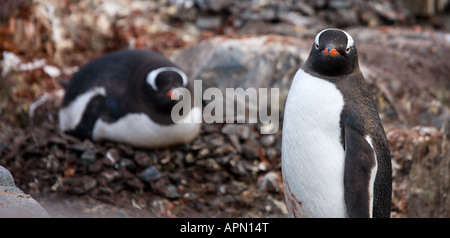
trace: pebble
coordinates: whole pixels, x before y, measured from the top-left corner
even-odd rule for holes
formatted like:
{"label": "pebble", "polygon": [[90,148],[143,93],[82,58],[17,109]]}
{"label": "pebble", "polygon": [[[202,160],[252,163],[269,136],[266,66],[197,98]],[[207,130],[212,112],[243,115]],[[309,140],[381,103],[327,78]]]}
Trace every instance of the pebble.
{"label": "pebble", "polygon": [[151,167],[148,167],[138,175],[141,180],[145,182],[151,183],[155,181],[160,179],[162,175],[161,174],[159,170],[155,167],[153,166],[149,166]]}
{"label": "pebble", "polygon": [[206,135],[204,136],[204,140],[209,144],[215,147],[223,145],[225,143],[224,138],[223,136],[218,133],[213,133],[215,134]]}
{"label": "pebble", "polygon": [[208,30],[215,30],[219,29],[222,25],[223,24],[223,20],[221,16],[198,16],[195,23],[198,28]]}
{"label": "pebble", "polygon": [[249,138],[250,136],[250,130],[248,125],[234,124],[226,124],[222,127],[221,131],[223,134],[230,135],[236,135],[241,139],[245,140]]}
{"label": "pebble", "polygon": [[134,179],[130,179],[126,181],[126,184],[132,188],[135,189],[140,190],[144,189],[145,185],[137,178],[132,178]]}
{"label": "pebble", "polygon": [[241,144],[237,135],[231,134],[232,135],[228,135],[228,137],[232,144],[235,149],[240,153],[242,152],[242,149]]}
{"label": "pebble", "polygon": [[243,144],[241,148],[242,148],[242,152],[245,157],[246,158],[251,160],[254,159],[258,159],[259,157],[259,153],[256,147],[248,144]]}
{"label": "pebble", "polygon": [[164,193],[165,197],[166,197],[170,199],[177,199],[181,197],[182,196],[178,193],[177,188],[173,185],[171,184],[167,186]]}
{"label": "pebble", "polygon": [[222,194],[226,194],[227,192],[227,186],[225,185],[220,185],[219,188],[219,192]]}
{"label": "pebble", "polygon": [[272,159],[277,158],[275,157],[280,156],[281,152],[276,149],[272,148],[268,148],[267,150],[266,148],[266,154],[265,154],[267,158]]}
{"label": "pebble", "polygon": [[80,158],[81,158],[81,163],[84,165],[89,165],[95,162],[96,160],[96,150],[94,149],[88,149],[83,152]]}
{"label": "pebble", "polygon": [[124,158],[120,160],[120,162],[115,165],[115,169],[124,168],[131,172],[135,172],[136,170],[136,165],[134,161],[130,159],[128,159]]}
{"label": "pebble", "polygon": [[106,179],[104,180],[106,183],[110,183],[112,182],[121,176],[119,172],[115,170],[109,169],[111,170],[106,170],[101,173],[100,176],[100,177]]}
{"label": "pebble", "polygon": [[181,197],[177,190],[176,186],[172,184],[170,180],[177,180],[178,184],[188,183],[184,181],[182,177],[174,175],[169,175],[162,173],[154,166],[148,167],[137,176],[143,181],[149,184],[152,191],[167,198],[172,199],[177,199]]}
{"label": "pebble", "polygon": [[247,173],[244,166],[240,160],[238,158],[234,157],[235,158],[231,158],[228,163],[230,171],[231,172],[236,175],[246,175]]}
{"label": "pebble", "polygon": [[[198,159],[202,159],[210,155],[211,152],[210,151],[208,148],[205,148],[201,149],[198,153],[197,157]],[[193,157],[192,153],[188,153],[191,154],[192,158]],[[193,163],[193,160],[192,161]]]}
{"label": "pebble", "polygon": [[271,135],[262,135],[259,140],[260,144],[265,147],[268,147],[273,146],[276,140],[274,135],[270,134]]}
{"label": "pebble", "polygon": [[271,171],[267,173],[261,178],[260,179],[257,186],[261,190],[273,193],[277,193],[281,192],[282,189],[280,183],[281,185],[281,179],[279,173],[278,173]]}
{"label": "pebble", "polygon": [[268,167],[266,163],[262,162],[259,162],[257,167],[258,169],[258,171],[260,171],[264,172],[268,170]]}
{"label": "pebble", "polygon": [[209,158],[205,160],[200,160],[196,162],[196,165],[200,166],[206,170],[207,171],[212,172],[220,170],[221,167],[216,160],[212,158]]}
{"label": "pebble", "polygon": [[191,164],[195,162],[195,158],[193,154],[191,153],[187,153],[185,157],[185,161],[186,163]]}
{"label": "pebble", "polygon": [[120,159],[120,156],[118,150],[116,148],[112,148],[107,151],[105,156],[106,160],[106,164],[112,166],[117,163]]}

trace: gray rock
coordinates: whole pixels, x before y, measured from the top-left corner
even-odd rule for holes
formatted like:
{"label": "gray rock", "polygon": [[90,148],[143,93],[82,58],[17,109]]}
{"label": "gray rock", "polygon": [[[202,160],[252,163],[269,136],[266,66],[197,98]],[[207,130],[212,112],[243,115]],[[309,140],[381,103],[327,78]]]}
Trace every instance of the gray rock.
{"label": "gray rock", "polygon": [[353,1],[349,0],[342,0],[336,1],[330,1],[329,3],[329,7],[332,9],[338,10],[341,9],[348,9],[352,7],[353,3]]}
{"label": "gray rock", "polygon": [[221,16],[198,16],[196,20],[196,26],[201,29],[211,30],[215,30],[219,29],[222,25],[223,24],[223,20]]}
{"label": "gray rock", "polygon": [[11,174],[7,169],[2,166],[0,166],[0,186],[10,189],[18,189],[15,187],[14,180]]}
{"label": "gray rock", "polygon": [[161,179],[162,175],[159,170],[155,167],[153,166],[149,166],[151,167],[148,167],[143,171],[139,174],[139,178],[143,181],[150,183],[151,183],[154,181]]}
{"label": "gray rock", "polygon": [[178,193],[177,188],[173,185],[172,184],[168,185],[165,189],[164,193],[165,197],[166,197],[170,199],[176,199],[180,198],[180,194]]}
{"label": "gray rock", "polygon": [[135,172],[136,170],[136,164],[132,161],[134,160],[123,158],[123,160],[122,158],[118,164],[116,164],[117,169],[120,168],[124,168],[128,170],[128,171]]}
{"label": "gray rock", "polygon": [[81,156],[81,161],[83,165],[89,165],[95,162],[96,160],[96,153],[95,149],[88,149],[83,152]]}
{"label": "gray rock", "polygon": [[223,145],[225,143],[224,141],[224,137],[222,136],[218,133],[213,133],[215,134],[209,134],[204,137],[205,141],[209,142],[207,143],[213,146],[213,148],[216,147]]}
{"label": "gray rock", "polygon": [[259,142],[260,142],[262,146],[266,147],[270,147],[271,146],[275,143],[276,139],[274,135],[262,135],[259,140]]}
{"label": "gray rock", "polygon": [[281,179],[279,174],[275,172],[272,171],[267,173],[259,180],[258,184],[258,188],[264,191],[276,193],[281,192],[282,189],[281,184]]}
{"label": "gray rock", "polygon": [[242,147],[242,152],[245,157],[246,158],[250,160],[258,159],[259,157],[259,153],[256,147],[252,145],[247,144],[243,144]]}
{"label": "gray rock", "polygon": [[232,173],[239,176],[243,176],[247,174],[247,171],[246,171],[244,166],[242,162],[239,158],[240,157],[232,157],[228,162],[228,167],[231,173]]}
{"label": "gray rock", "polygon": [[0,166],[0,218],[14,217],[29,218],[45,218],[49,217],[49,216],[45,209],[35,200],[31,196],[24,193],[18,188],[16,187],[12,176],[10,172],[4,167]]}
{"label": "gray rock", "polygon": [[[256,89],[259,101],[266,99],[270,107],[270,88],[279,88],[279,102],[278,109],[282,109],[293,77],[299,67],[309,53],[310,47],[310,41],[304,41],[287,37],[277,36],[258,36],[236,39],[217,37],[204,41],[182,52],[171,57],[176,64],[185,71],[191,80],[202,80],[202,92],[211,87],[220,89],[224,98],[225,104],[228,105],[231,101],[236,102],[240,105],[245,104],[247,110],[251,106],[258,106],[253,102],[248,102],[236,99],[233,95],[227,95],[226,90],[228,88],[236,89],[241,88],[245,90],[252,88]],[[264,88],[268,89],[269,94],[259,94],[259,88]]]}
{"label": "gray rock", "polygon": [[245,89],[249,87],[261,88],[279,84],[280,77],[276,77],[278,73],[285,73],[292,68],[298,69],[300,61],[299,55],[300,49],[293,45],[283,44],[283,39],[269,36],[253,37],[239,39],[230,39],[218,37],[200,43],[173,57],[175,63],[185,70],[185,71],[191,79],[199,79],[203,80],[204,91],[208,87],[217,87],[223,90],[228,87],[236,88],[241,87]]}
{"label": "gray rock", "polygon": [[250,130],[249,126],[240,124],[225,124],[222,128],[221,132],[224,134],[229,135],[235,135],[244,140],[248,139],[250,135]]}
{"label": "gray rock", "polygon": [[280,15],[280,19],[288,23],[298,26],[312,26],[317,24],[317,20],[313,18],[301,15],[300,13],[295,12],[291,11],[293,12],[287,12],[286,14]]}
{"label": "gray rock", "polygon": [[110,166],[114,166],[120,159],[119,151],[115,148],[112,148],[108,150],[105,157],[105,164],[109,165]]}

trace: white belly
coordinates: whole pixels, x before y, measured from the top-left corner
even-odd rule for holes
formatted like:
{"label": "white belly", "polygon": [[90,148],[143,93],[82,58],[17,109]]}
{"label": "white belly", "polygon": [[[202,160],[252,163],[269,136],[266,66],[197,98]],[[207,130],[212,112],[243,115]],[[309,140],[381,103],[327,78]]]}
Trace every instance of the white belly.
{"label": "white belly", "polygon": [[[344,103],[343,96],[333,83],[311,76],[300,69],[294,78],[288,97],[285,108],[282,139],[282,168],[286,201],[290,215],[298,214],[308,217],[347,217],[344,197],[344,174],[345,152],[340,142],[341,130],[339,122]],[[291,202],[294,197],[295,203]]]}
{"label": "white belly", "polygon": [[[192,141],[198,134],[200,130],[201,123],[179,123],[168,125],[161,125],[154,122],[144,113],[133,113],[127,115],[124,117],[113,123],[107,123],[99,119],[95,123],[93,131],[93,139],[97,141],[104,140],[109,140],[127,143],[137,147],[150,148],[155,148],[185,143]],[[192,116],[201,118],[201,108],[194,107],[186,117],[189,118]]]}

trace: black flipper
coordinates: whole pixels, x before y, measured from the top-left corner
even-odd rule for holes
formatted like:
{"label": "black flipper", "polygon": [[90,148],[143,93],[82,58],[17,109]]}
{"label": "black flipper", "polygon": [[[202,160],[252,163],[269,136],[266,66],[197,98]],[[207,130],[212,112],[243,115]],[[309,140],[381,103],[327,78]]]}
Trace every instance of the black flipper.
{"label": "black flipper", "polygon": [[92,132],[96,121],[105,109],[105,97],[101,95],[97,95],[90,100],[86,107],[80,122],[75,129],[66,132],[71,135],[72,135],[81,139],[92,139]]}
{"label": "black flipper", "polygon": [[347,213],[349,217],[369,217],[370,205],[369,185],[371,173],[371,169],[375,166],[376,162],[375,152],[372,147],[363,136],[358,131],[347,126],[344,128],[345,148],[344,190],[344,196],[347,209]]}

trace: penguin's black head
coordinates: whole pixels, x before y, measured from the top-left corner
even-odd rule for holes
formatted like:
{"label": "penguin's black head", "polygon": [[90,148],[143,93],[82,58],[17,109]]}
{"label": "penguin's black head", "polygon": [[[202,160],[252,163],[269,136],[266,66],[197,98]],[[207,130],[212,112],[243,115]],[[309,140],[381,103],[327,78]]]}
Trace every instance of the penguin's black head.
{"label": "penguin's black head", "polygon": [[147,86],[146,90],[150,90],[150,93],[147,95],[151,95],[153,100],[161,107],[171,107],[179,101],[171,99],[172,95],[175,89],[181,87],[187,87],[188,83],[188,79],[185,73],[181,70],[175,67],[162,67],[153,70],[148,73],[146,78]]}
{"label": "penguin's black head", "polygon": [[329,28],[322,31],[317,34],[309,58],[313,70],[320,74],[330,76],[346,75],[352,72],[356,69],[359,68],[356,47],[352,38],[349,34],[342,30]]}

